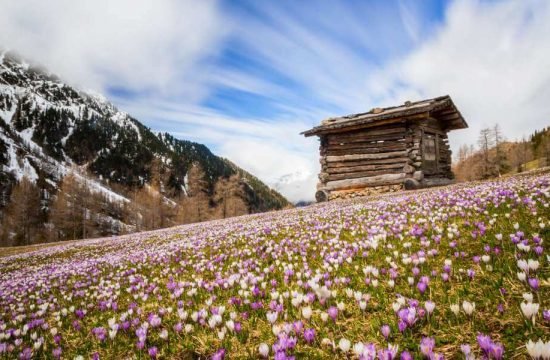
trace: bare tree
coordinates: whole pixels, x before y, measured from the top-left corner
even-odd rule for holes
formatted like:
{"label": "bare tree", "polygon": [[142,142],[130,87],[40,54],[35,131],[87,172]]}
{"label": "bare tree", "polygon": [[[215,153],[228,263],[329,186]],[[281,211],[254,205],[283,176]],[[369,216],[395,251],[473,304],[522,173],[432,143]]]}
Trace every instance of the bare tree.
{"label": "bare tree", "polygon": [[505,161],[506,163],[506,155],[501,147],[503,141],[503,137],[501,129],[498,123],[495,123],[492,129],[492,135],[494,143],[495,151],[495,160],[496,172],[500,178],[502,172],[506,166]]}
{"label": "bare tree", "polygon": [[487,178],[491,176],[491,172],[492,164],[490,156],[490,150],[494,143],[491,132],[491,128],[483,128],[480,132],[478,143],[482,157],[482,177]]}

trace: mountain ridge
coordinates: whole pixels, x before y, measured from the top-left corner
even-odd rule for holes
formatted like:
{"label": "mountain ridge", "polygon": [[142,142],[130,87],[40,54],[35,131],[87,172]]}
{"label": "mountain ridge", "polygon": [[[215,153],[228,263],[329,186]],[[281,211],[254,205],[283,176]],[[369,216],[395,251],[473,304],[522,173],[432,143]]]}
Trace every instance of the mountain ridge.
{"label": "mountain ridge", "polygon": [[[168,225],[278,209],[290,206],[285,198],[252,175],[228,160],[215,155],[203,144],[175,138],[167,133],[155,133],[128,113],[119,110],[102,95],[75,89],[44,68],[25,61],[14,53],[0,51],[0,205],[7,212],[13,187],[25,177],[39,186],[45,201],[56,197],[60,184],[68,173],[77,179],[82,177],[105,195],[132,202],[132,195],[150,185],[148,192],[155,192],[167,202],[183,208],[191,206],[182,204],[192,202],[200,215],[194,217],[190,215]],[[227,201],[233,201],[235,210],[228,211]],[[200,206],[195,202],[206,202]],[[5,214],[0,214],[5,221]]]}

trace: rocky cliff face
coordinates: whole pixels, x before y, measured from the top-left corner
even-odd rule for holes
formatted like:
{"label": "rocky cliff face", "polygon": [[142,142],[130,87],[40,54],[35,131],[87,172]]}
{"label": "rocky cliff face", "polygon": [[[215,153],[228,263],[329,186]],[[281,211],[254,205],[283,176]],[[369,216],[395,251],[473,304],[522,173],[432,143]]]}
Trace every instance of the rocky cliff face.
{"label": "rocky cliff face", "polygon": [[[80,91],[68,85],[46,70],[27,63],[11,52],[0,52],[0,206],[5,214],[9,207],[13,186],[25,177],[40,189],[47,223],[48,207],[56,197],[64,177],[68,174],[87,187],[90,193],[101,194],[109,201],[131,204],[137,192],[146,190],[172,206],[172,210],[183,215],[165,225],[278,209],[288,205],[286,199],[253,176],[226,160],[215,155],[204,145],[174,138],[168,134],[155,133],[127,113],[120,111],[103,96]],[[116,219],[127,225],[126,229],[135,229],[135,224],[126,224],[127,219]],[[110,229],[98,233],[109,233]]]}

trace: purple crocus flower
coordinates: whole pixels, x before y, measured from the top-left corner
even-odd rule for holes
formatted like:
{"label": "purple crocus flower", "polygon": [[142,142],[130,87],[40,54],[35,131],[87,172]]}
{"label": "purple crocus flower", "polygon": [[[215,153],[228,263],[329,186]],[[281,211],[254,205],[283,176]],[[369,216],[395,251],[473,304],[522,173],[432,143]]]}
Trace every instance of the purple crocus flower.
{"label": "purple crocus flower", "polygon": [[492,342],[489,336],[482,334],[478,334],[477,336],[477,340],[478,344],[483,351],[487,354],[490,353],[492,345]]}
{"label": "purple crocus flower", "polygon": [[315,337],[315,331],[313,328],[309,328],[305,330],[303,336],[304,336],[304,340],[308,343],[312,343],[314,341]]}
{"label": "purple crocus flower", "polygon": [[299,333],[301,333],[303,329],[303,325],[302,321],[298,320],[293,323],[294,332],[298,334]]}
{"label": "purple crocus flower", "polygon": [[529,277],[528,282],[531,288],[535,291],[537,291],[539,287],[539,282],[537,278],[530,278]]}
{"label": "purple crocus flower", "polygon": [[397,354],[397,352],[396,350],[392,348],[387,348],[389,349],[380,349],[378,352],[378,359],[381,360],[393,360]]}
{"label": "purple crocus flower", "polygon": [[19,355],[20,360],[28,360],[32,359],[33,352],[32,354],[32,349],[28,347],[27,347],[22,350],[22,351]]}
{"label": "purple crocus flower", "polygon": [[93,329],[92,332],[99,341],[102,342],[105,340],[107,334],[106,330],[102,327],[97,327]]}
{"label": "purple crocus flower", "polygon": [[155,346],[148,348],[148,352],[149,356],[153,359],[156,359],[158,355],[158,351],[157,347],[153,347]]}
{"label": "purple crocus flower", "polygon": [[242,326],[240,322],[235,322],[234,325],[234,330],[236,333],[240,333],[242,329]]}
{"label": "purple crocus flower", "polygon": [[161,319],[158,315],[154,314],[151,314],[148,319],[149,323],[153,328],[156,327],[160,326],[162,320]]}
{"label": "purple crocus flower", "polygon": [[386,324],[381,327],[381,332],[383,336],[387,339],[390,333],[390,327]]}
{"label": "purple crocus flower", "polygon": [[500,343],[493,343],[490,350],[490,353],[495,360],[499,360],[503,359],[504,352],[504,348],[502,344]]}
{"label": "purple crocus flower", "polygon": [[332,306],[328,309],[328,314],[334,322],[336,319],[338,315],[338,309],[336,307]]}
{"label": "purple crocus flower", "polygon": [[435,341],[433,338],[427,337],[423,337],[420,344],[420,349],[423,355],[428,356],[432,353],[435,346]]}
{"label": "purple crocus flower", "polygon": [[144,343],[146,340],[147,333],[147,329],[142,327],[139,327],[136,331],[136,336],[137,336],[139,341]]}
{"label": "purple crocus flower", "polygon": [[223,360],[225,357],[226,350],[223,348],[222,348],[217,351],[217,352],[212,355],[211,359],[214,360]]}
{"label": "purple crocus flower", "polygon": [[83,310],[79,309],[75,310],[75,316],[80,319],[83,319],[85,315]]}
{"label": "purple crocus flower", "polygon": [[419,283],[418,281],[417,287],[420,293],[422,294],[426,291],[427,287],[427,284],[421,281]]}
{"label": "purple crocus flower", "polygon": [[62,350],[61,347],[57,347],[52,350],[52,355],[55,359],[59,359],[60,358],[62,354]]}

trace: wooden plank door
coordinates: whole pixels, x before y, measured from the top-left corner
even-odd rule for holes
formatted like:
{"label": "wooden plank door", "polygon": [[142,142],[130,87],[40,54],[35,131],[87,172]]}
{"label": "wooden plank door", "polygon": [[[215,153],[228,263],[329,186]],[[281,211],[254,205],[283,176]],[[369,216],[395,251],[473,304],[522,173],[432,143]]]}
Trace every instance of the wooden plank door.
{"label": "wooden plank door", "polygon": [[436,174],[438,165],[437,142],[437,138],[435,134],[428,133],[424,132],[422,140],[422,147],[423,169],[426,174]]}

